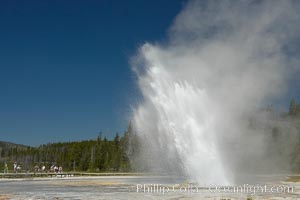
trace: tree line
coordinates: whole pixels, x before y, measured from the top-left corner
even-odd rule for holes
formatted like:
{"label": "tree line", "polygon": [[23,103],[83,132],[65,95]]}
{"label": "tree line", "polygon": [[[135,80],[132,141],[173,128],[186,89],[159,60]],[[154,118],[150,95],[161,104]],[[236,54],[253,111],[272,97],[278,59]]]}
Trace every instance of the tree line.
{"label": "tree line", "polygon": [[48,169],[53,165],[62,167],[64,171],[77,171],[100,172],[127,172],[132,171],[132,167],[129,158],[133,148],[132,147],[131,142],[135,136],[132,132],[131,125],[121,136],[117,132],[113,139],[108,139],[100,133],[97,138],[91,140],[68,142],[49,143],[41,145],[37,147],[32,147],[20,145],[12,145],[5,148],[1,147],[0,158],[0,163],[1,161],[0,169],[3,169],[5,162],[10,166],[10,171],[15,162],[21,165],[22,170],[29,171],[33,171],[34,166],[44,166]]}

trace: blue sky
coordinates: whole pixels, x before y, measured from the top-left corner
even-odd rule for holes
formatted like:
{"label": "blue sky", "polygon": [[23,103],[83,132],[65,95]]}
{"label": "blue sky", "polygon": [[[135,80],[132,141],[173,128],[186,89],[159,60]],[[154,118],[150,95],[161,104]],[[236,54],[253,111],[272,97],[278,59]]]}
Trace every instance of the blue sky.
{"label": "blue sky", "polygon": [[[95,138],[101,130],[105,136],[111,137],[117,132],[121,133],[126,129],[131,112],[131,107],[137,102],[139,95],[135,83],[135,78],[130,68],[129,61],[139,46],[146,42],[167,42],[167,31],[176,16],[185,4],[187,0],[132,0],[128,1],[114,0],[91,0],[85,1],[67,0],[51,1],[40,0],[32,1],[5,0],[0,2],[0,140],[31,145],[60,141],[70,141]],[[293,97],[300,102],[299,83],[299,72],[289,80],[290,86],[282,98],[278,99],[275,103],[279,110],[287,110],[289,100]],[[298,54],[299,41],[295,45]]]}
{"label": "blue sky", "polygon": [[0,2],[0,123],[0,140],[31,145],[59,141],[68,141],[95,138],[100,130],[109,136],[116,132],[123,132],[126,128],[131,107],[135,102],[138,95],[134,81],[134,76],[130,69],[129,60],[139,46],[146,41],[154,42],[165,40],[166,32],[172,21],[183,6],[185,1],[181,0],[169,1],[165,0],[123,1],[110,0],[88,1],[46,1],[42,0],[28,1],[5,0]]}

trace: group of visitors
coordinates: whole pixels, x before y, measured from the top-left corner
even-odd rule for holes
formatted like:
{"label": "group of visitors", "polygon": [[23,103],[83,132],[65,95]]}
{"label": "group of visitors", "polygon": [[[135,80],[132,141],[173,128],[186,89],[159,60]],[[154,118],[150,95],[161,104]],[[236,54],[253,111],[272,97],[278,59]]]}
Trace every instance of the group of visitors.
{"label": "group of visitors", "polygon": [[[41,167],[37,164],[35,165],[34,165],[33,169],[34,173],[42,172],[43,173],[48,173],[46,172],[55,173],[62,173],[63,171],[63,170],[62,166],[59,166],[52,164],[48,171],[45,165],[42,165]],[[21,169],[21,165],[16,162],[14,162],[13,165],[13,172],[16,173],[20,172],[22,168]],[[4,162],[4,166],[3,173],[9,173],[9,169],[8,165],[9,166],[7,162]]]}
{"label": "group of visitors", "polygon": [[55,173],[62,173],[62,167],[60,166],[52,165],[50,168],[50,172]]}
{"label": "group of visitors", "polygon": [[[16,173],[20,171],[21,171],[21,165],[16,162],[14,162],[13,165],[13,169],[14,173]],[[4,169],[3,173],[8,173],[9,171],[8,165],[6,161],[4,164]]]}
{"label": "group of visitors", "polygon": [[16,172],[21,171],[21,165],[16,162],[15,161],[13,165],[14,173],[18,173]]}
{"label": "group of visitors", "polygon": [[34,171],[35,173],[39,172],[43,172],[58,173],[62,173],[62,168],[61,166],[51,165],[52,166],[48,169],[50,170],[47,170],[45,165],[43,165],[40,167],[39,165],[35,165],[34,167]]}

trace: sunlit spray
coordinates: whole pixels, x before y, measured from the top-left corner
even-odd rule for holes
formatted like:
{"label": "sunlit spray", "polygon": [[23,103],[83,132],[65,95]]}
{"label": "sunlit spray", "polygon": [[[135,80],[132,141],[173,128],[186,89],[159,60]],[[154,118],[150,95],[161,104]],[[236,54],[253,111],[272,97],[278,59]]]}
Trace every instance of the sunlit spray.
{"label": "sunlit spray", "polygon": [[[281,95],[287,86],[285,81],[291,71],[290,55],[286,54],[283,49],[295,38],[299,35],[299,16],[298,12],[299,4],[295,5],[290,1],[209,1],[205,3],[201,1],[190,1],[177,17],[169,32],[169,40],[167,44],[153,44],[147,43],[141,46],[138,53],[132,60],[133,69],[137,76],[137,81],[142,97],[140,104],[133,111],[133,127],[141,142],[140,158],[139,165],[150,168],[158,172],[181,173],[190,177],[191,181],[202,183],[228,184],[237,181],[237,174],[258,170],[262,167],[272,169],[278,167],[276,158],[266,154],[270,149],[269,131],[268,127],[273,123],[269,118],[256,113],[267,102]],[[293,145],[293,134],[285,141]],[[254,118],[258,123],[254,126],[250,120]]]}

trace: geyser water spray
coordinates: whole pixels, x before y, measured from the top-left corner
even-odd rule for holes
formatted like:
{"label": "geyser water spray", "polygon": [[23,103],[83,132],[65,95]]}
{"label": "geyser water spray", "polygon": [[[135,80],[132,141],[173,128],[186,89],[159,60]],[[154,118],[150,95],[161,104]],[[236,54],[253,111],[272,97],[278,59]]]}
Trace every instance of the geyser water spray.
{"label": "geyser water spray", "polygon": [[[294,69],[291,60],[295,63],[300,63],[284,50],[298,37],[300,21],[298,11],[299,3],[292,1],[219,1],[190,1],[178,15],[169,31],[169,42],[163,45],[145,43],[139,50],[138,54],[133,59],[133,69],[137,76],[137,82],[143,98],[133,113],[133,123],[134,129],[141,142],[141,148],[139,165],[160,172],[181,173],[187,175],[193,181],[204,184],[227,184],[236,182],[238,174],[262,172],[265,168],[272,170],[275,166],[280,168],[283,160],[275,155],[269,156],[270,147],[269,130],[273,122],[270,118],[256,112],[268,102],[281,95],[287,86],[286,80]],[[292,130],[290,136],[284,141],[291,146],[295,145]],[[251,122],[252,118],[259,122],[254,126]]]}

